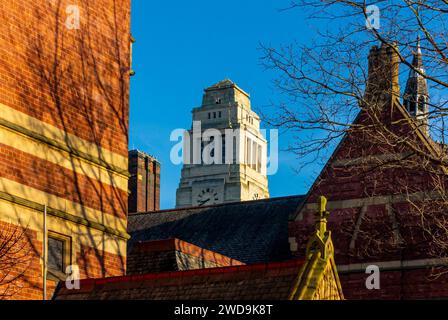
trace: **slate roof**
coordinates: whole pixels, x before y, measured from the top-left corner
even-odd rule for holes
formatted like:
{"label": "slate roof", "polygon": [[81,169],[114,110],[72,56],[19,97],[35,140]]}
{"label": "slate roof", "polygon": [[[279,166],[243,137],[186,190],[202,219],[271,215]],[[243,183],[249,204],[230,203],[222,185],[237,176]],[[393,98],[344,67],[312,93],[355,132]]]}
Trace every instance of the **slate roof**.
{"label": "slate roof", "polygon": [[162,240],[176,238],[240,261],[246,264],[263,263],[288,260],[291,256],[288,240],[288,216],[302,204],[305,196],[292,196],[290,197],[274,198],[252,201],[229,203],[204,207],[198,207],[168,210],[145,213],[130,214],[128,221],[128,231],[131,236],[128,246],[131,251],[133,243],[140,241]]}
{"label": "slate roof", "polygon": [[233,259],[212,251],[207,250],[178,239],[148,241],[135,243],[131,251],[128,253],[126,261],[127,266],[126,271],[126,275],[160,272],[188,270],[215,267],[219,267],[239,265],[244,265],[240,261]]}
{"label": "slate roof", "polygon": [[286,262],[237,266],[184,271],[155,273],[97,279],[86,279],[81,281],[79,290],[67,290],[64,281],[60,283],[54,296],[56,300],[176,300],[214,300],[287,300],[294,287],[295,281],[304,262],[300,260],[291,260]]}

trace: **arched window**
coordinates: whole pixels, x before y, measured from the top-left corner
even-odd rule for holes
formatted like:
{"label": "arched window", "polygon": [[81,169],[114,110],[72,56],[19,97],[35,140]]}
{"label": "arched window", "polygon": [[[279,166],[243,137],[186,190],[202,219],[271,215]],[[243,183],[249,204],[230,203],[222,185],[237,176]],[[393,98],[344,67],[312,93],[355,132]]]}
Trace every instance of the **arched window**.
{"label": "arched window", "polygon": [[410,114],[415,114],[416,112],[416,102],[411,99],[410,100],[409,99],[407,103],[407,107],[408,109]]}
{"label": "arched window", "polygon": [[418,106],[419,112],[425,113],[426,111],[426,98],[424,96],[420,96],[418,100]]}

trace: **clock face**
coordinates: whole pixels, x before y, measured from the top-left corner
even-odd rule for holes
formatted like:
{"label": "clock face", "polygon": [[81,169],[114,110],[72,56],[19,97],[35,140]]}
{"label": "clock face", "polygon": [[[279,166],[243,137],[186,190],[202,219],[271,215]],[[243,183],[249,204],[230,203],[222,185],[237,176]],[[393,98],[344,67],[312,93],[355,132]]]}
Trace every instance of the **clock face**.
{"label": "clock face", "polygon": [[218,192],[211,188],[205,188],[200,191],[200,192],[197,197],[197,202],[199,206],[209,205],[217,203],[218,200],[219,202],[219,197]]}

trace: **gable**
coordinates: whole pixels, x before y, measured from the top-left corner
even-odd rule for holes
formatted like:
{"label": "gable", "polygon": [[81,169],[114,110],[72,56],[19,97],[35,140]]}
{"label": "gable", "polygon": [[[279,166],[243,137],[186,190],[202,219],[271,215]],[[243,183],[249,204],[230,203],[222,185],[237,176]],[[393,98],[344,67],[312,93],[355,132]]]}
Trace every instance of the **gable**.
{"label": "gable", "polygon": [[[437,160],[441,151],[440,147],[428,136],[422,131],[396,98],[389,103],[385,102],[380,110],[362,109],[353,123],[352,128],[348,130],[323,168],[310,189],[303,204],[315,203],[320,195],[325,195],[331,202],[339,200],[363,198],[374,196],[401,194],[405,191],[410,192],[416,192],[430,188],[430,175],[421,169],[421,162],[425,159]],[[297,221],[303,218],[299,210],[290,218]],[[386,124],[378,129],[378,121]],[[434,167],[444,170],[444,168],[434,163]],[[387,135],[392,137],[389,142]]]}
{"label": "gable", "polygon": [[369,99],[377,99],[370,106],[366,103],[324,167],[308,193],[303,205],[291,218],[289,228],[290,238],[294,245],[294,256],[300,256],[307,240],[302,236],[312,228],[312,212],[316,209],[318,197],[323,195],[329,198],[328,208],[333,212],[328,224],[334,233],[337,260],[341,265],[367,261],[393,259],[419,259],[428,257],[421,248],[430,245],[422,230],[417,208],[412,209],[412,204],[431,201],[438,196],[434,178],[446,179],[446,169],[440,161],[442,148],[429,137],[419,123],[413,119],[399,102],[399,88],[394,86],[395,94],[370,92]]}

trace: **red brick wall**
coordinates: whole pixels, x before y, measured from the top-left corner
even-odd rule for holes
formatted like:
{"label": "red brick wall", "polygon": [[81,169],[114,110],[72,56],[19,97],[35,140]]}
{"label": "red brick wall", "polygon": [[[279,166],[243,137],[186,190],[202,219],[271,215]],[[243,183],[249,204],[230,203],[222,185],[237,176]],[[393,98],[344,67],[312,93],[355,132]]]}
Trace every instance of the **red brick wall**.
{"label": "red brick wall", "polygon": [[98,210],[113,215],[123,218],[127,216],[126,208],[127,202],[127,192],[116,187],[101,182],[81,174],[77,174],[73,171],[44,160],[0,143],[0,170],[1,176],[27,186],[32,187],[51,194]]}
{"label": "red brick wall", "polygon": [[129,171],[131,175],[128,185],[129,189],[128,207],[130,213],[141,212],[156,211],[160,209],[160,163],[156,160],[142,152],[135,150],[129,151]]}
{"label": "red brick wall", "polygon": [[42,276],[39,257],[41,250],[41,243],[36,236],[36,232],[22,228],[0,221],[0,299],[37,299],[42,298]]}
{"label": "red brick wall", "polygon": [[124,275],[126,270],[126,259],[125,257],[105,252],[98,248],[93,248],[85,246],[81,246],[81,251],[77,255],[76,263],[79,267],[82,279],[89,278],[99,278]]}
{"label": "red brick wall", "polygon": [[[129,99],[130,23],[130,0],[100,0],[96,1],[78,0],[46,1],[12,0],[0,2],[0,103],[61,129],[67,134],[71,134],[127,158]],[[13,180],[73,201],[123,217],[127,214],[127,192],[108,186],[45,161],[6,146],[1,146],[0,176]],[[80,29],[69,30],[65,25],[69,15],[66,10],[69,5],[77,5],[80,12]],[[73,145],[67,141],[67,148]]]}
{"label": "red brick wall", "polygon": [[[364,262],[407,260],[437,258],[432,240],[423,230],[421,222],[421,215],[414,211],[407,201],[391,204],[393,218],[385,205],[368,205],[358,228],[356,225],[360,217],[362,208],[358,207],[331,210],[331,214],[328,220],[328,229],[331,230],[335,249],[335,260],[338,265],[343,265]],[[406,190],[412,193],[427,190],[431,190],[428,177],[409,168],[392,168],[365,173],[352,167],[340,167],[334,166],[330,163],[320,176],[319,180],[311,191],[307,203],[315,203],[318,196],[325,195],[331,201],[337,201],[403,194]],[[361,274],[349,276],[345,275],[341,276],[342,286],[346,298],[362,299],[366,298],[387,299],[403,299],[424,298],[423,290],[428,292],[427,298],[448,297],[448,291],[444,289],[442,282],[429,282],[420,274],[426,271],[409,271],[390,273],[381,273],[385,277],[384,286],[380,291],[365,289],[364,282],[367,275]],[[300,257],[305,250],[308,235],[312,234],[315,219],[313,210],[302,210],[303,219],[289,223],[289,235],[295,238],[298,248],[294,255]],[[343,144],[336,156],[350,154]]]}
{"label": "red brick wall", "polygon": [[[0,300],[6,299],[23,300],[41,300],[43,295],[41,255],[42,257],[42,239],[38,239],[36,232],[27,228],[23,228],[0,221]],[[124,266],[127,264],[125,258],[96,249],[81,246],[81,251],[75,253],[76,259],[73,263],[78,265],[80,272],[81,279],[123,275],[125,273]],[[51,299],[57,284],[54,280],[49,279],[47,282],[47,298]],[[13,250],[7,250],[6,247],[13,245]],[[7,282],[12,280],[11,285]]]}
{"label": "red brick wall", "polygon": [[350,300],[369,299],[385,299],[389,300],[412,299],[445,299],[448,295],[448,275],[445,274],[437,278],[431,277],[431,270],[419,269],[414,270],[392,271],[384,271],[380,273],[380,288],[368,290],[365,285],[368,274],[363,273],[339,274],[345,298]]}
{"label": "red brick wall", "polygon": [[[433,179],[437,177],[437,165],[423,167],[421,163],[429,163],[415,149],[429,154],[432,144],[417,134],[408,121],[398,104],[392,101],[389,95],[380,94],[376,91],[371,91],[369,98],[381,97],[378,104],[367,105],[356,121],[357,125],[344,138],[309,192],[306,204],[316,203],[319,196],[324,195],[332,203],[360,199],[384,199],[394,196],[434,191]],[[328,220],[328,228],[332,233],[336,264],[343,265],[364,262],[391,261],[436,258],[433,239],[427,234],[422,225],[421,216],[408,201],[404,199],[390,204],[371,204],[365,207],[345,203],[342,209],[331,209],[331,214]],[[430,271],[420,271],[412,270],[383,273],[385,284],[382,290],[365,293],[365,274],[341,276],[343,289],[347,298],[368,298],[372,295],[381,299],[419,298],[423,290],[434,291],[434,297],[442,295],[448,296],[448,292],[441,287],[441,282],[428,284],[422,273]],[[314,216],[315,210],[303,209],[297,221],[289,222],[289,237],[294,237],[298,247],[293,255],[300,256],[304,252],[308,236],[313,233]],[[389,155],[401,156],[399,160],[380,158]],[[368,77],[373,81],[383,81],[383,78]],[[381,84],[375,84],[370,88],[384,88]],[[415,152],[411,156],[403,157],[411,152]],[[397,286],[404,289],[397,292]],[[413,202],[417,206],[422,203]],[[402,142],[405,136],[406,143]],[[390,80],[388,86],[394,81]]]}
{"label": "red brick wall", "polygon": [[[0,2],[0,104],[18,111],[16,116],[24,120],[23,113],[81,139],[123,157],[127,157],[128,149],[129,82],[130,60],[130,0],[69,0],[51,1],[9,0]],[[0,145],[0,177],[21,183],[24,189],[31,187],[65,199],[121,217],[127,217],[127,192],[44,160],[29,153],[22,152],[5,145]],[[76,253],[83,277],[124,274],[125,258],[102,252],[101,243],[98,250],[83,248],[82,252]],[[28,298],[39,299],[41,294],[41,267],[39,258],[41,254],[41,242],[31,230],[28,244],[32,247],[31,264],[26,273],[26,286],[14,298]],[[65,11],[69,5],[77,5],[80,10],[80,29],[70,31],[65,24],[69,14]],[[8,186],[1,185],[0,191],[9,192]],[[68,138],[65,146],[73,148]],[[45,132],[45,125],[39,131]],[[92,164],[86,160],[86,165]]]}
{"label": "red brick wall", "polygon": [[[0,80],[0,103],[4,104],[55,126],[65,131],[97,144],[112,151],[127,157],[129,100],[130,0],[73,0],[51,1],[9,0],[0,2]],[[66,9],[68,5],[79,5],[81,24],[79,30],[69,30],[65,25],[67,17]]]}
{"label": "red brick wall", "polygon": [[160,163],[156,162],[154,163],[153,164],[154,184],[154,193],[153,210],[155,211],[160,210],[160,182],[161,170]]}

